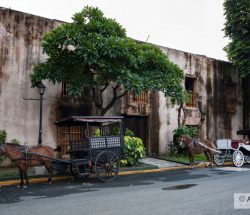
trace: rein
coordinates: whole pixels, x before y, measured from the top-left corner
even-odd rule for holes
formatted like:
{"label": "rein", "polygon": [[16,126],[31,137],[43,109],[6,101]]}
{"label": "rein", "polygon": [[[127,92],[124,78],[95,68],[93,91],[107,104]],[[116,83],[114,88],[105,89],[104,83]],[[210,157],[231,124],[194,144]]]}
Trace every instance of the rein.
{"label": "rein", "polygon": [[[17,158],[11,160],[13,161],[24,160],[26,161],[26,166],[27,164],[28,159],[30,161],[34,160],[39,161],[41,162],[40,158],[49,158],[49,157],[42,155],[38,153],[33,153],[29,152],[28,147],[24,145],[25,146],[20,146],[10,145],[15,147],[13,148],[15,149],[9,149],[9,152],[20,152],[21,154],[21,156]],[[0,150],[1,148],[2,152],[6,154],[6,150],[4,146],[5,146],[8,144],[6,143],[0,145]],[[33,156],[31,155],[38,157],[35,159],[36,158],[31,158],[28,156]]]}
{"label": "rein", "polygon": [[[191,142],[186,144],[188,147],[195,142],[204,147],[205,148],[217,153],[221,154],[221,152],[217,150],[211,148],[205,145],[198,140],[194,141],[194,140],[190,138],[191,140]],[[187,139],[186,137],[185,139]]]}
{"label": "rein", "polygon": [[203,144],[199,141],[197,141],[197,143],[206,148],[214,152],[221,154],[221,152],[217,150],[211,148]]}

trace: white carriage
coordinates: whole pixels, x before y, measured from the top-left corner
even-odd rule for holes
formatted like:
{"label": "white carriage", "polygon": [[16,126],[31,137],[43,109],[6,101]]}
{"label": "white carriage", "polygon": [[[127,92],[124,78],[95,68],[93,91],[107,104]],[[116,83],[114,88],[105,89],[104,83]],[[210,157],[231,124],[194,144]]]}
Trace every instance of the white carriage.
{"label": "white carriage", "polygon": [[[216,142],[217,146],[217,150],[221,152],[219,153],[214,154],[214,161],[216,165],[221,166],[223,165],[226,160],[232,160],[233,164],[237,167],[240,167],[245,163],[243,162],[250,163],[250,150],[249,139],[248,141],[244,140],[240,140],[222,139],[218,139]],[[250,129],[245,129],[243,130],[237,131],[238,136],[239,135],[243,135],[249,137],[250,135]]]}

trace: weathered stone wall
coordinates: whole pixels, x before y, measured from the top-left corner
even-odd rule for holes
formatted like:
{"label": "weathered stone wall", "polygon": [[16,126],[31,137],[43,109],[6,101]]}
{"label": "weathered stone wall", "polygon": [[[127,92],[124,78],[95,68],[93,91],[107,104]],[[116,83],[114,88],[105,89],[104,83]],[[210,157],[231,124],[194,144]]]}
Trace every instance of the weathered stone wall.
{"label": "weathered stone wall", "polygon": [[[220,138],[237,138],[236,131],[243,128],[242,94],[241,83],[241,79],[237,76],[237,72],[233,68],[231,64],[227,62],[201,56],[163,47],[160,47],[169,58],[173,62],[179,66],[183,70],[186,75],[198,78],[197,79],[197,92],[199,97],[201,97],[201,108],[206,114],[205,119],[201,124],[201,113],[198,107],[196,108],[186,108],[187,117],[186,121],[193,122],[197,121],[197,126],[201,125],[201,129],[199,134],[200,138],[206,138],[214,142]],[[159,136],[159,153],[165,153],[168,149],[168,143],[172,141],[173,134],[172,131],[178,127],[178,111],[177,113],[178,106],[172,106],[168,99],[163,96],[160,92],[159,107],[160,112],[159,117],[160,121]]]}
{"label": "weathered stone wall", "polygon": [[242,85],[243,95],[243,111],[244,111],[243,115],[244,125],[243,127],[247,129],[250,128],[250,98],[249,100],[250,92],[250,78],[248,77],[249,78],[244,78],[242,82],[244,83],[242,83],[243,87]]}
{"label": "weathered stone wall", "polygon": [[[29,99],[38,99],[39,97],[37,89],[32,89],[29,80],[29,75],[36,64],[44,60],[46,56],[42,53],[41,44],[41,40],[44,33],[52,29],[60,23],[59,21],[52,20],[37,16],[32,15],[3,8],[0,8],[0,130],[5,129],[8,134],[7,140],[16,139],[29,145],[36,145],[38,137],[39,111],[39,101]],[[45,83],[47,89],[44,96],[43,127],[43,144],[55,144],[56,137],[55,126],[52,124],[56,117],[55,105],[58,97],[58,88],[47,83]]]}
{"label": "weathered stone wall", "polygon": [[[29,75],[36,64],[46,59],[46,57],[42,52],[40,43],[44,33],[52,29],[61,22],[11,10],[10,9],[0,8],[0,130],[5,129],[8,133],[8,141],[15,138],[29,145],[36,145],[38,136],[39,110],[39,101],[30,99],[38,99],[39,96],[36,89],[32,89],[29,82]],[[202,123],[200,136],[214,141],[219,138],[236,138],[236,130],[242,128],[242,101],[241,82],[232,68],[231,64],[202,56],[163,47],[160,47],[170,60],[178,65],[187,74],[191,76],[196,77],[198,82],[197,86],[198,92],[201,97],[201,106],[203,111],[206,112],[205,119]],[[172,141],[172,132],[178,125],[178,106],[172,106],[168,98],[165,98],[163,94],[159,92],[151,92],[149,96],[149,105],[139,106],[135,104],[128,104],[129,98],[120,99],[107,115],[119,114],[136,115],[141,114],[147,117],[147,140],[146,145],[149,153],[157,154],[164,153],[168,150],[168,143]],[[61,97],[61,91],[60,86],[53,86],[49,83],[45,83],[47,90],[45,94],[43,117],[43,143],[53,146],[56,144],[56,129],[53,123],[59,115],[61,117],[73,114],[84,114],[95,112],[92,105],[79,103],[73,104],[70,99]],[[201,118],[201,114],[197,108],[186,109],[187,115],[186,121],[189,123],[197,124]],[[105,95],[107,100],[109,95]],[[183,120],[183,112],[181,117]]]}

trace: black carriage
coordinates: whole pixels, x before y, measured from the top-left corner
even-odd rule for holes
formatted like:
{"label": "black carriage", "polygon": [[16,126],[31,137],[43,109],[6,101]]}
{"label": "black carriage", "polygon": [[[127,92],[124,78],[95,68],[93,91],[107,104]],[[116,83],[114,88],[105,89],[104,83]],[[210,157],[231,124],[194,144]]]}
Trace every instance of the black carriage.
{"label": "black carriage", "polygon": [[[120,160],[124,158],[123,117],[119,116],[112,116],[108,117],[104,116],[72,116],[55,122],[56,126],[66,128],[66,136],[68,145],[67,152],[69,155],[69,160],[59,161],[58,163],[65,166],[66,163],[69,167],[71,174],[76,177],[86,177],[92,173],[96,173],[96,176],[103,182],[110,181],[116,178],[119,172]],[[71,132],[71,128],[76,126],[81,127],[81,132],[76,139],[75,135]]]}

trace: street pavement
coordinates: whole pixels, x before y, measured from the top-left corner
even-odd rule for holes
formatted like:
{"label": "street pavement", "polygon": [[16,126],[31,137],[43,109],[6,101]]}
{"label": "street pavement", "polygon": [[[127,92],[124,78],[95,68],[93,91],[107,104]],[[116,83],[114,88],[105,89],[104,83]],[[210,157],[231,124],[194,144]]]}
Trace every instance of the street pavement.
{"label": "street pavement", "polygon": [[130,214],[137,215],[184,215],[188,214],[201,215],[217,215],[250,214],[250,209],[234,209],[234,193],[250,193],[250,186],[249,182],[250,174],[250,166],[247,165],[242,168],[229,167],[212,168],[199,168],[191,170],[187,169],[157,172],[119,176],[117,180],[109,183],[102,183],[95,178],[89,179],[84,181],[80,180],[70,180],[54,182],[52,185],[43,184],[32,184],[26,189],[21,189],[14,186],[9,186],[0,188],[0,215],[24,215],[31,214],[42,215],[46,214],[65,215],[63,214],[77,215],[81,214],[88,215],[126,215]]}

